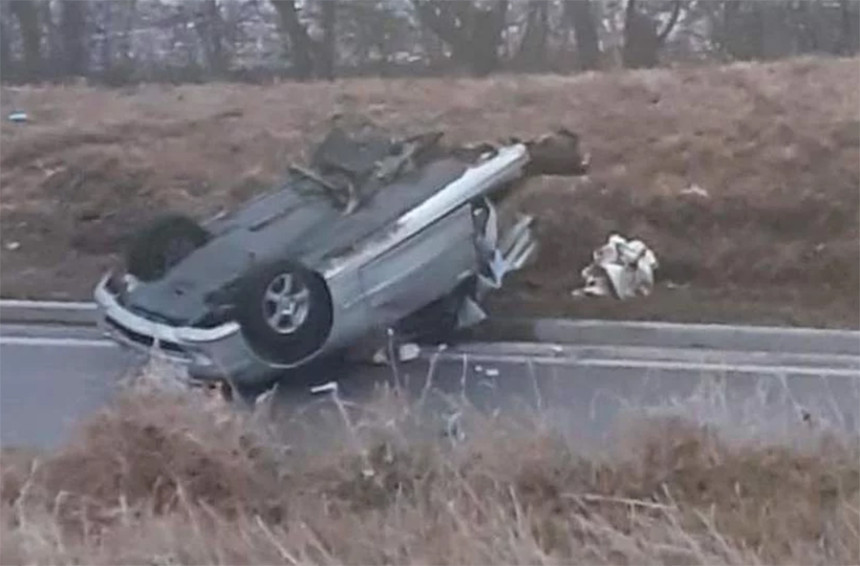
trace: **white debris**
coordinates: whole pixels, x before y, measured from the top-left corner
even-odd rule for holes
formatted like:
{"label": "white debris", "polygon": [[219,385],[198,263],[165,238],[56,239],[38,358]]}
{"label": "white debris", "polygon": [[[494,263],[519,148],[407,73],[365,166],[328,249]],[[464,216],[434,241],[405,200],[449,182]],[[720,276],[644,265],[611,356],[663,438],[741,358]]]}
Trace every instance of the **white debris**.
{"label": "white debris", "polygon": [[707,190],[704,189],[697,184],[693,183],[688,187],[680,191],[682,195],[691,195],[700,197],[705,198],[709,198],[709,194]]}
{"label": "white debris", "polygon": [[483,366],[479,365],[476,365],[475,367],[475,371],[479,373],[482,373],[484,370]]}
{"label": "white debris", "polygon": [[268,402],[272,399],[276,391],[276,387],[271,387],[256,397],[254,401],[254,408],[259,407]]}
{"label": "white debris", "polygon": [[[421,349],[419,345],[414,343],[405,343],[400,345],[397,350],[398,361],[405,362],[412,361],[420,357]],[[382,347],[375,352],[372,358],[373,363],[379,365],[385,365],[388,361],[387,347]]]}
{"label": "white debris", "polygon": [[7,250],[14,251],[20,248],[21,246],[20,242],[16,241],[11,241],[13,242],[8,242],[5,246]]}
{"label": "white debris", "polygon": [[318,394],[332,392],[336,392],[338,389],[338,385],[336,381],[331,381],[324,384],[312,387],[310,390],[312,394]]}
{"label": "white debris", "polygon": [[379,348],[374,354],[372,358],[373,363],[379,365],[384,365],[387,361],[387,357],[386,352],[384,348]]}
{"label": "white debris", "polygon": [[417,359],[420,355],[421,349],[416,343],[412,343],[401,344],[398,350],[398,353],[400,361],[411,361]]}
{"label": "white debris", "polygon": [[457,325],[458,328],[464,328],[476,325],[487,318],[486,312],[472,298],[467,296],[464,299],[458,312]]}
{"label": "white debris", "polygon": [[491,377],[495,377],[499,376],[500,372],[498,369],[494,368],[487,368],[484,372],[486,376]]}
{"label": "white debris", "polygon": [[19,123],[28,122],[28,117],[27,113],[20,111],[16,111],[8,114],[8,119],[13,122]]}
{"label": "white debris", "polygon": [[572,292],[574,296],[607,296],[612,295],[621,300],[633,298],[639,295],[647,296],[651,293],[654,283],[654,271],[659,265],[654,253],[640,240],[627,240],[619,235],[612,234],[605,245],[594,251],[592,263],[582,270],[582,276],[585,280],[585,286]]}

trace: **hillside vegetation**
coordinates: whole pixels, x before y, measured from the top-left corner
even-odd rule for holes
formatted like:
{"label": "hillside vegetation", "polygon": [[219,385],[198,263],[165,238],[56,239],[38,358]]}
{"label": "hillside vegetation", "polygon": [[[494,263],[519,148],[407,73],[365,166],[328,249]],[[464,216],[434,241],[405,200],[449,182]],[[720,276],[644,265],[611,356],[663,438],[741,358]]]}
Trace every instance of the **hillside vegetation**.
{"label": "hillside vegetation", "polygon": [[[530,182],[510,203],[538,215],[543,246],[537,263],[517,277],[495,304],[496,312],[860,327],[860,234],[857,223],[860,212],[860,60],[808,58],[774,63],[557,76],[501,76],[487,79],[359,80],[253,86],[219,84],[175,87],[150,85],[123,90],[65,87],[5,89],[2,113],[18,107],[31,115],[30,124],[2,123],[0,167],[3,296],[87,298],[94,282],[133,229],[167,207],[204,215],[266,189],[325,132],[328,118],[336,112],[362,112],[385,125],[409,130],[444,129],[451,139],[465,141],[537,135],[563,124],[579,132],[592,154],[593,173],[586,179],[543,178]],[[574,300],[570,295],[593,248],[603,243],[611,230],[647,241],[661,260],[660,285],[654,296],[631,303]]]}
{"label": "hillside vegetation", "polygon": [[857,564],[860,559],[860,480],[857,438],[815,430],[798,418],[788,430],[792,443],[744,430],[742,436],[728,423],[707,426],[679,417],[633,418],[608,438],[601,451],[583,449],[542,423],[541,415],[482,416],[461,405],[463,439],[447,438],[390,390],[362,409],[326,404],[319,422],[300,416],[279,426],[260,412],[241,414],[196,397],[149,391],[132,391],[79,427],[77,437],[54,453],[3,451],[0,493],[0,561],[4,564],[562,564]]}

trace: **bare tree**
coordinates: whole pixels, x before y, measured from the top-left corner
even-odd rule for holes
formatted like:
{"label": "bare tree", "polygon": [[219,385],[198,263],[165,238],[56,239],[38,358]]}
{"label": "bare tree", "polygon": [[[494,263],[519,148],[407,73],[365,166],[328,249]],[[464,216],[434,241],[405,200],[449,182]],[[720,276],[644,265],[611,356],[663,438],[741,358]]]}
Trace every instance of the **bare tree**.
{"label": "bare tree", "polygon": [[835,52],[844,55],[856,54],[860,48],[860,3],[849,0],[840,0],[841,22],[840,38],[839,38]]}
{"label": "bare tree", "polygon": [[651,68],[659,65],[659,51],[678,21],[682,6],[682,0],[673,0],[671,15],[661,31],[657,31],[657,23],[651,16],[638,10],[636,0],[628,0],[625,12],[624,45],[622,55],[623,63],[626,68]]}
{"label": "bare tree", "polygon": [[0,72],[7,78],[15,74],[13,69],[14,61],[10,37],[11,32],[9,22],[9,16],[7,12],[8,5],[5,1],[0,4]]}
{"label": "bare tree", "polygon": [[487,8],[475,4],[470,0],[412,0],[420,22],[428,28],[450,47],[454,61],[464,62],[474,75],[485,75],[497,69],[500,63],[498,52],[502,32],[506,23],[508,0],[496,0]]}
{"label": "bare tree", "polygon": [[37,4],[30,0],[10,0],[10,8],[13,14],[18,21],[23,43],[24,61],[24,75],[28,78],[35,78],[41,75],[42,69],[41,42],[42,37]]}
{"label": "bare tree", "polygon": [[303,79],[310,78],[313,72],[313,60],[312,56],[313,44],[306,26],[300,21],[299,12],[294,0],[270,0],[279,17],[279,26],[283,33],[291,62],[298,78]]}
{"label": "bare tree", "polygon": [[221,13],[221,8],[218,0],[205,0],[200,3],[199,9],[195,15],[195,29],[203,46],[203,51],[207,66],[210,72],[219,77],[225,74],[229,65],[228,58],[225,48],[225,23]]}
{"label": "bare tree", "polygon": [[564,17],[568,24],[573,26],[577,51],[578,64],[581,70],[596,70],[599,66],[601,53],[596,21],[590,0],[564,0]]}
{"label": "bare tree", "polygon": [[337,48],[336,18],[337,10],[337,0],[322,0],[321,17],[322,37],[317,47],[318,66],[318,76],[330,80],[334,78],[335,72]]}
{"label": "bare tree", "polygon": [[547,44],[549,32],[549,4],[547,0],[529,0],[525,25],[525,31],[522,38],[517,55],[518,62],[527,69],[545,69],[547,56]]}
{"label": "bare tree", "polygon": [[63,66],[62,75],[82,76],[86,75],[88,68],[88,55],[87,16],[88,3],[83,0],[64,0],[61,4],[60,32],[63,52]]}

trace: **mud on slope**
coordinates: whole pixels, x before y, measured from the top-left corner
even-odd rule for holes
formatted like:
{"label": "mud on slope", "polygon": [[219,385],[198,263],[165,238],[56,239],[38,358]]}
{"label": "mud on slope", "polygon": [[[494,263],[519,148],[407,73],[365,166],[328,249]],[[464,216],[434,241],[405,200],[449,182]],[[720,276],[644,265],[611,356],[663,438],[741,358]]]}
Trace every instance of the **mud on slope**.
{"label": "mud on slope", "polygon": [[[25,108],[33,118],[27,126],[4,122],[0,131],[0,224],[3,242],[1,283],[3,296],[86,297],[98,275],[133,229],[167,207],[204,215],[263,190],[324,133],[327,119],[336,111],[363,112],[384,125],[409,129],[444,128],[451,139],[464,141],[539,134],[562,123],[580,132],[592,155],[592,175],[582,180],[547,178],[531,181],[511,204],[538,214],[543,245],[539,260],[496,300],[496,308],[509,312],[693,320],[733,320],[824,325],[859,326],[860,250],[860,96],[858,59],[803,59],[769,64],[581,75],[574,77],[499,77],[486,80],[354,80],[323,84],[284,84],[268,87],[229,85],[166,87],[152,85],[121,91],[68,87],[3,91],[2,109]],[[592,249],[612,231],[645,239],[661,258],[660,286],[655,296],[632,305],[574,300],[570,294]]]}

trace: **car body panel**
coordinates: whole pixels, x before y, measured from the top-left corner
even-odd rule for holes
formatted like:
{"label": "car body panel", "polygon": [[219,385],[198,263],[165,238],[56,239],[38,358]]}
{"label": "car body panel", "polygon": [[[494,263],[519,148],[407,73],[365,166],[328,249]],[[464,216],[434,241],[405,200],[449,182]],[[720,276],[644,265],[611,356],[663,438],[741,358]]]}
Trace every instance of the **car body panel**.
{"label": "car body panel", "polygon": [[360,276],[371,317],[376,325],[386,326],[406,316],[415,310],[415,306],[430,303],[455,287],[463,273],[472,270],[477,263],[477,251],[474,244],[471,206],[463,205],[406,240],[402,241],[360,267]]}

